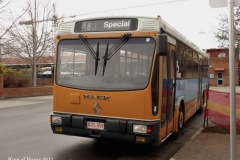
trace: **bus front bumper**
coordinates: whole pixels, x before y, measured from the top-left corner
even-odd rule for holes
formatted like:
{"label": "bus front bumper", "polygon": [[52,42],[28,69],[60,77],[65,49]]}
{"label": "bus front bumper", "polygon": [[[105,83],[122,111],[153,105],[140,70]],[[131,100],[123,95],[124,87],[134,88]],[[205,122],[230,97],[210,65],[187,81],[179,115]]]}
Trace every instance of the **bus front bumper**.
{"label": "bus front bumper", "polygon": [[159,143],[159,128],[160,124],[159,121],[141,121],[135,120],[117,119],[98,117],[75,115],[55,113],[50,115],[51,127],[53,133],[60,134],[76,136],[88,137],[95,138],[106,138],[110,139],[123,140],[138,143],[146,144],[150,144],[154,145]]}

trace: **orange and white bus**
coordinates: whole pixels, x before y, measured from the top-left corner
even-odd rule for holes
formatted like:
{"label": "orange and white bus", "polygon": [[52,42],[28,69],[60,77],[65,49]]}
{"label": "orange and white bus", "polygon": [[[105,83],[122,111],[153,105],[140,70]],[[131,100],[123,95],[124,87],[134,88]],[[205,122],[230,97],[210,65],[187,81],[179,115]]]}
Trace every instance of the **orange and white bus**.
{"label": "orange and white bus", "polygon": [[129,141],[137,143],[157,145],[160,144],[172,134],[178,132],[184,125],[188,119],[200,109],[205,104],[204,99],[204,92],[208,83],[208,61],[207,54],[201,50],[169,25],[160,17],[151,18],[149,17],[112,17],[108,18],[85,19],[66,22],[60,24],[57,31],[56,42],[57,47],[56,52],[55,78],[53,89],[53,111],[50,116],[51,126],[53,133],[96,138],[109,138]]}

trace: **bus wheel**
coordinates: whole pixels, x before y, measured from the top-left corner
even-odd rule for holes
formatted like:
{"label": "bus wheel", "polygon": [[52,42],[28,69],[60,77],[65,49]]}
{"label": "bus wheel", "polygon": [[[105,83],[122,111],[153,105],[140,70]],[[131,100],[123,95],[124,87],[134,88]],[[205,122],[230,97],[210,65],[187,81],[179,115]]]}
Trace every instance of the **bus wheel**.
{"label": "bus wheel", "polygon": [[180,136],[180,130],[183,128],[184,124],[184,116],[183,107],[180,107],[179,111],[178,120],[178,131],[176,132],[174,132],[173,136],[172,134],[172,139],[175,140]]}
{"label": "bus wheel", "polygon": [[202,100],[202,104],[197,111],[197,114],[202,114],[203,110],[203,106],[204,107],[206,102],[205,98],[205,94],[203,92]]}
{"label": "bus wheel", "polygon": [[183,128],[184,124],[184,114],[182,106],[179,111],[178,122],[178,128],[181,129]]}
{"label": "bus wheel", "polygon": [[203,107],[201,105],[200,107],[197,111],[197,114],[202,114],[203,110]]}

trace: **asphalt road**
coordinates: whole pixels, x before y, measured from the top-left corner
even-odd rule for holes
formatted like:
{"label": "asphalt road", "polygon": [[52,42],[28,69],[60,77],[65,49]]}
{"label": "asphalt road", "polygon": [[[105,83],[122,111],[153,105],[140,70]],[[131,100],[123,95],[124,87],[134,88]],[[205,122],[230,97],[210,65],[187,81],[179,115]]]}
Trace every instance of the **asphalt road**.
{"label": "asphalt road", "polygon": [[117,141],[101,141],[89,138],[77,137],[53,134],[50,128],[49,121],[49,115],[52,110],[52,96],[44,96],[42,97],[18,98],[0,100],[0,159],[3,160],[81,160],[81,159],[85,160],[106,159],[128,160],[143,159],[141,160],[158,159],[167,160],[177,152],[184,144],[188,140],[201,128],[203,120],[202,115],[195,115],[189,122],[181,132],[181,133],[177,140],[170,139],[160,146],[158,147],[152,147],[139,145],[129,144]]}

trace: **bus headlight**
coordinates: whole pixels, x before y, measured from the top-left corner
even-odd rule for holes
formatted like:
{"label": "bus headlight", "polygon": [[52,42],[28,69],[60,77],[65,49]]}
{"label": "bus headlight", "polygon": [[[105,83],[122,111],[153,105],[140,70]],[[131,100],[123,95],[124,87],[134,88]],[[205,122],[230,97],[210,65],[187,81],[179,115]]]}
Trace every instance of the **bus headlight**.
{"label": "bus headlight", "polygon": [[146,133],[144,134],[148,133],[148,134],[152,133],[152,126],[144,125],[134,124],[133,127],[133,132],[138,133]]}
{"label": "bus headlight", "polygon": [[51,116],[51,123],[58,124],[62,124],[62,117],[56,116]]}

